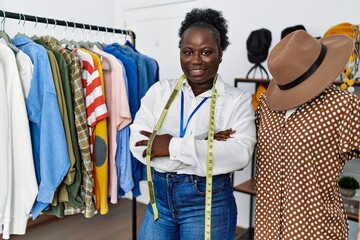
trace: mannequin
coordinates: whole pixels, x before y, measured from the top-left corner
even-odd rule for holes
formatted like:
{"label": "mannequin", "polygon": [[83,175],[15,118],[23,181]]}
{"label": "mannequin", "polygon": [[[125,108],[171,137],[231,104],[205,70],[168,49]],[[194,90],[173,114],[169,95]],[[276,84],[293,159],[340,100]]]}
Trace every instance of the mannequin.
{"label": "mannequin", "polygon": [[349,228],[347,218],[337,184],[338,179],[347,161],[360,157],[360,100],[357,96],[344,91],[332,83],[344,68],[353,49],[353,40],[345,35],[335,35],[323,38],[318,40],[303,30],[297,30],[283,38],[272,50],[268,59],[268,68],[273,77],[266,93],[261,95],[256,115],[258,143],[257,147],[256,178],[255,240],[328,239],[347,240]]}

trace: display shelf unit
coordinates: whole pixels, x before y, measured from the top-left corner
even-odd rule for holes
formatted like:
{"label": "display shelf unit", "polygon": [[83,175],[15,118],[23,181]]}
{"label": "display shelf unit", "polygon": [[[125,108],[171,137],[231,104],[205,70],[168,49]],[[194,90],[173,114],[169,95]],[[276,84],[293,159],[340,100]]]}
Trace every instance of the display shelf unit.
{"label": "display shelf unit", "polygon": [[360,200],[359,196],[356,196],[352,198],[348,198],[344,197],[342,198],[345,208],[349,221],[350,220],[358,222],[359,215],[359,206]]}
{"label": "display shelf unit", "polygon": [[[250,195],[249,226],[247,229],[234,238],[237,240],[244,240],[253,239],[253,234],[254,230],[253,225],[253,220],[254,216],[253,216],[255,193],[255,160],[256,156],[254,151],[251,167],[251,175],[250,179],[246,180],[246,181],[234,186],[233,189],[235,192],[239,192]],[[234,86],[237,88],[239,83],[255,83],[255,90],[258,85],[264,85],[266,88],[272,79],[243,78],[235,78],[234,82]],[[359,208],[349,207],[351,208],[345,208],[347,213],[348,219],[354,221],[358,222],[359,216]],[[356,200],[343,198],[343,203],[353,206],[359,206],[359,201]],[[337,85],[339,85],[343,82],[337,79],[334,83]],[[360,82],[356,81],[354,85],[356,86],[360,86]]]}

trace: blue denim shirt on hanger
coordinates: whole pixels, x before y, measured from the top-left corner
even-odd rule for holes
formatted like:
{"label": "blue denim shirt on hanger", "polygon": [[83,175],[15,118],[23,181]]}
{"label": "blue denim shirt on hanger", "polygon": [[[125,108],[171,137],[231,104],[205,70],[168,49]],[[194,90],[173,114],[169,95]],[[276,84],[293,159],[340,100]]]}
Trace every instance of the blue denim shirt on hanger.
{"label": "blue denim shirt on hanger", "polygon": [[49,59],[45,48],[35,43],[26,36],[22,35],[12,39],[13,44],[20,49],[30,57],[34,65],[34,70],[28,97],[26,101],[26,106],[30,123],[30,127],[36,174],[39,187],[39,192],[31,212],[35,220],[43,210],[47,208],[49,204],[53,201],[54,194],[60,184],[67,173],[70,166],[69,155],[66,142],[65,133],[61,117],[52,75]]}

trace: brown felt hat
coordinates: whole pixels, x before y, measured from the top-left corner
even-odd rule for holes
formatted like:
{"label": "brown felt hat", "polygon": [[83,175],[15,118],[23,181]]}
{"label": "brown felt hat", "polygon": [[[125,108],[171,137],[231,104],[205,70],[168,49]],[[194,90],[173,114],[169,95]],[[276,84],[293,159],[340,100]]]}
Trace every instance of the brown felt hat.
{"label": "brown felt hat", "polygon": [[343,35],[333,35],[319,39],[316,39],[304,30],[297,30],[284,37],[272,50],[269,55],[267,63],[270,72],[273,78],[269,85],[266,93],[267,99],[267,105],[273,110],[286,110],[300,106],[318,95],[337,78],[346,64],[353,50],[353,41],[350,37]]}

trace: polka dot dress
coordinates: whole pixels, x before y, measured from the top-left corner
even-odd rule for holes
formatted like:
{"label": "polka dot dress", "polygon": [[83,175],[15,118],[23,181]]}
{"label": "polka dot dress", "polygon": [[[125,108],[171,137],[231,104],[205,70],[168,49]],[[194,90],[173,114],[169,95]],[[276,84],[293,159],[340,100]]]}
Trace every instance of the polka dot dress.
{"label": "polka dot dress", "polygon": [[258,139],[256,166],[256,196],[255,219],[255,240],[333,239],[340,240],[347,239],[349,229],[346,215],[338,188],[337,181],[342,172],[346,161],[360,157],[360,100],[357,96],[349,94],[332,84],[317,97],[301,106],[285,120],[285,111],[272,111],[267,107],[265,93],[261,97],[256,115]]}

